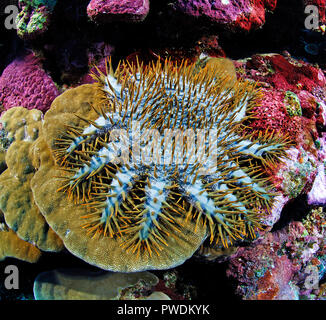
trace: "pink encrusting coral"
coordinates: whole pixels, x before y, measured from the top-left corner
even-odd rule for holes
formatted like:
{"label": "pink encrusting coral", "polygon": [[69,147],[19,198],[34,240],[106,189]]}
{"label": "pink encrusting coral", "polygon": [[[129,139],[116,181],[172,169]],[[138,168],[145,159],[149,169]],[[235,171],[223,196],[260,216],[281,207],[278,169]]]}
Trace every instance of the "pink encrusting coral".
{"label": "pink encrusting coral", "polygon": [[250,127],[254,130],[265,130],[267,127],[271,130],[280,131],[285,134],[289,134],[292,139],[296,140],[302,129],[301,120],[297,117],[292,118],[288,115],[283,103],[284,93],[273,90],[267,89],[263,89],[263,102],[254,109],[253,111],[260,115],[258,118],[251,122]]}
{"label": "pink encrusting coral", "polygon": [[202,18],[206,18],[216,24],[223,25],[230,29],[237,30],[239,29],[248,31],[252,29],[258,28],[265,23],[265,16],[266,10],[274,10],[278,1],[276,0],[221,0],[217,1],[209,0],[175,0],[173,5],[175,9],[193,17]]}
{"label": "pink encrusting coral", "polygon": [[235,254],[231,257],[227,275],[237,280],[238,284],[237,293],[247,300],[280,300],[317,299],[321,289],[319,285],[319,281],[323,276],[325,272],[326,255],[325,254],[325,216],[321,208],[317,208],[312,210],[306,218],[301,222],[296,221],[292,222],[281,230],[266,234],[263,238],[256,240],[250,247],[239,248]]}
{"label": "pink encrusting coral", "polygon": [[320,133],[317,132],[317,126],[322,127],[325,121],[323,113],[319,105],[325,94],[326,79],[322,70],[302,61],[298,60],[278,54],[260,55],[256,54],[247,60],[235,63],[237,70],[238,77],[257,81],[258,85],[262,88],[263,97],[262,102],[254,111],[259,115],[249,126],[255,130],[264,130],[266,129],[279,131],[290,136],[293,141],[298,145],[302,145],[305,150],[313,152],[316,151],[314,144],[318,142]]}
{"label": "pink encrusting coral", "polygon": [[4,111],[16,106],[22,106],[28,109],[37,109],[43,112],[48,110],[53,100],[59,95],[59,91],[50,76],[44,71],[38,58],[36,58],[32,53],[22,58],[18,58],[6,67],[0,78],[0,106],[2,104]]}
{"label": "pink encrusting coral", "polygon": [[[319,191],[325,180],[324,173],[323,164],[326,158],[325,141],[325,133],[326,118],[324,110],[325,90],[326,80],[322,69],[305,62],[293,59],[290,55],[284,53],[284,55],[274,54],[257,54],[248,59],[235,62],[238,77],[255,81],[260,88],[262,93],[261,103],[252,110],[256,113],[256,118],[248,123],[248,131],[265,132],[266,129],[270,131],[277,131],[284,135],[288,135],[295,145],[287,152],[288,158],[283,160],[283,164],[268,170],[275,187],[283,196],[291,200],[302,194],[309,194],[312,203],[321,204],[324,198]],[[319,186],[311,192],[317,173],[319,178],[315,183]],[[321,189],[326,190],[326,186]]]}
{"label": "pink encrusting coral", "polygon": [[89,17],[93,20],[99,22],[123,21],[132,22],[136,22],[141,21],[145,19],[149,11],[149,0],[91,0],[87,8],[87,12]]}
{"label": "pink encrusting coral", "polygon": [[326,80],[322,70],[315,67],[303,61],[297,60],[277,54],[272,54],[268,55],[253,55],[246,63],[245,68],[250,74],[251,78],[255,80],[267,83],[276,89],[289,90],[293,91],[306,90],[310,92],[317,86],[325,87],[326,84]]}
{"label": "pink encrusting coral", "polygon": [[[292,200],[304,195],[309,205],[325,205],[326,181],[325,177],[326,141],[325,136],[326,114],[325,109],[326,83],[324,71],[316,66],[293,58],[284,51],[283,55],[275,54],[255,55],[248,59],[235,61],[238,78],[248,79],[256,82],[262,93],[261,104],[255,108],[256,118],[248,124],[247,130],[257,130],[264,133],[266,129],[278,131],[289,136],[294,144],[287,152],[287,156],[281,165],[266,170],[271,178],[275,188],[280,194],[273,210],[264,220],[269,229],[259,234],[259,238],[246,247],[238,248],[236,253],[231,256],[227,274],[238,282],[237,293],[246,300],[325,299],[324,287],[318,283],[324,276],[326,271],[325,214],[322,207],[310,209],[308,215],[302,216],[300,212],[302,201],[297,208]],[[300,214],[300,221],[291,221],[298,218],[287,217],[287,210],[282,211],[283,205],[292,203],[291,214]],[[287,219],[291,220],[285,225],[283,222]],[[280,224],[274,225],[278,219]]]}

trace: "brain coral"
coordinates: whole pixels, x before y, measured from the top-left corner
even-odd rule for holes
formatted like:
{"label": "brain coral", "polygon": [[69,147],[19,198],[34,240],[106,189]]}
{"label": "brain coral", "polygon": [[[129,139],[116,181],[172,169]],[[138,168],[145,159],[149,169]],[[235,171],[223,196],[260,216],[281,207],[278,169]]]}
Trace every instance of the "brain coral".
{"label": "brain coral", "polygon": [[[20,238],[33,244],[39,248],[46,251],[60,251],[63,247],[62,241],[47,224],[34,201],[30,185],[30,181],[33,176],[35,169],[33,165],[32,155],[30,151],[33,141],[37,138],[41,122],[41,111],[35,110],[28,110],[21,107],[15,107],[6,112],[0,120],[2,122],[5,129],[9,130],[9,134],[12,133],[13,127],[17,129],[15,133],[15,140],[8,149],[5,158],[8,169],[0,175],[0,207],[4,214],[6,223]],[[19,130],[21,124],[24,129],[24,133]]]}
{"label": "brain coral", "polygon": [[[290,144],[286,136],[266,132],[253,139],[251,135],[241,135],[243,120],[252,117],[251,110],[257,102],[258,92],[249,82],[235,82],[230,86],[229,77],[211,63],[198,72],[195,66],[184,63],[177,65],[167,61],[163,65],[159,61],[147,67],[121,63],[114,73],[112,67],[108,68],[107,74],[99,74],[96,85],[86,85],[67,91],[55,100],[44,118],[42,133],[34,149],[39,154],[38,169],[31,182],[35,201],[49,224],[62,239],[67,249],[81,258],[104,269],[127,272],[149,269],[164,269],[181,264],[195,252],[207,236],[212,245],[222,244],[227,246],[237,240],[248,236],[254,238],[257,230],[261,228],[260,219],[262,210],[269,210],[273,202],[272,186],[264,175],[262,168],[276,163]],[[188,132],[190,136],[180,136],[180,132]],[[132,141],[132,149],[127,141]]]}
{"label": "brain coral", "polygon": [[41,68],[39,60],[32,54],[30,54],[22,58],[18,58],[5,68],[0,78],[0,102],[5,110],[9,109],[16,106],[22,106],[28,109],[37,109],[45,112],[50,106],[55,97],[59,95],[59,92],[49,75]]}

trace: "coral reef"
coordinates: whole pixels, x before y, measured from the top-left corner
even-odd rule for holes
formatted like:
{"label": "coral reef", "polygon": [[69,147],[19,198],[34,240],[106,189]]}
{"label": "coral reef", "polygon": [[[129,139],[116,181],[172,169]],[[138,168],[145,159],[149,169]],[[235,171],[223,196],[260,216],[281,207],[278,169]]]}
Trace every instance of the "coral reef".
{"label": "coral reef", "polygon": [[[20,290],[9,290],[0,282],[0,300],[25,299],[189,300],[199,298],[221,300],[326,300],[325,204],[326,200],[326,4],[325,0],[188,0],[153,1],[107,0],[5,0],[0,3],[0,165],[0,269],[13,261],[19,268]],[[318,17],[306,11],[308,5],[318,6]]]}
{"label": "coral reef", "polygon": [[264,83],[266,87],[272,87],[276,89],[287,91],[291,91],[294,93],[303,90],[313,93],[316,86],[321,87],[325,87],[326,81],[325,75],[324,75],[322,70],[300,60],[299,61],[294,59],[289,56],[277,54],[269,54],[261,55],[257,54],[248,59],[242,67],[246,75],[254,80]]}
{"label": "coral reef", "polygon": [[106,1],[98,0],[91,0],[87,8],[87,12],[89,17],[93,20],[97,22],[127,21],[132,22],[136,22],[141,21],[145,19],[149,11],[149,0],[104,0]]}
{"label": "coral reef", "polygon": [[274,55],[255,55],[244,61],[236,62],[237,71],[239,78],[251,79],[258,81],[258,85],[262,87],[263,98],[260,105],[254,110],[259,116],[248,124],[248,130],[263,130],[267,127],[289,135],[296,145],[288,151],[288,157],[278,169],[273,172],[274,184],[286,197],[295,198],[300,194],[309,192],[317,174],[318,168],[325,161],[324,132],[325,119],[323,104],[325,97],[325,77],[322,70],[302,61],[295,60],[289,56]]}
{"label": "coral reef", "polygon": [[45,112],[50,106],[55,97],[59,95],[59,92],[55,84],[51,78],[42,68],[40,62],[33,54],[29,54],[29,55],[16,59],[9,65],[6,68],[3,72],[0,78],[0,103],[6,111],[7,110],[13,107],[20,106],[30,109],[37,109]]}
{"label": "coral reef", "polygon": [[231,257],[229,268],[227,272],[228,276],[236,278],[238,282],[237,293],[241,295],[243,299],[254,300],[286,300],[311,299],[317,299],[322,288],[319,288],[319,280],[323,277],[325,269],[325,214],[321,208],[311,210],[313,211],[301,222],[292,222],[287,226],[281,230],[266,234],[263,238],[257,240],[248,247],[244,248],[239,248],[236,254]]}
{"label": "coral reef", "polygon": [[17,33],[21,38],[26,39],[34,39],[41,35],[48,29],[51,19],[51,15],[53,11],[56,4],[57,0],[19,0],[19,5],[20,11],[16,19]]}

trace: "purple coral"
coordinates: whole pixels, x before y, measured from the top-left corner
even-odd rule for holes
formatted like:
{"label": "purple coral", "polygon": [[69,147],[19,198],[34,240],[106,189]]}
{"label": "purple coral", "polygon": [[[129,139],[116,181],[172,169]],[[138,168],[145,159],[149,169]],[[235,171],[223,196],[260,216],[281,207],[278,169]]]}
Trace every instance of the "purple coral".
{"label": "purple coral", "polygon": [[0,102],[5,110],[7,110],[15,106],[22,106],[28,109],[37,109],[44,112],[48,110],[53,100],[59,95],[59,91],[51,78],[42,68],[39,60],[32,54],[15,60],[9,65],[6,68],[3,72],[0,78]]}
{"label": "purple coral", "polygon": [[99,22],[124,21],[136,22],[141,21],[145,19],[149,11],[149,0],[91,0],[87,8],[87,12],[89,17],[93,20]]}
{"label": "purple coral", "polygon": [[265,10],[271,10],[275,9],[277,0],[267,0],[263,1],[259,0],[221,0],[217,1],[209,0],[175,0],[174,5],[175,9],[191,16],[206,18],[215,23],[229,27],[231,29],[237,29],[248,30],[259,27],[265,23]]}

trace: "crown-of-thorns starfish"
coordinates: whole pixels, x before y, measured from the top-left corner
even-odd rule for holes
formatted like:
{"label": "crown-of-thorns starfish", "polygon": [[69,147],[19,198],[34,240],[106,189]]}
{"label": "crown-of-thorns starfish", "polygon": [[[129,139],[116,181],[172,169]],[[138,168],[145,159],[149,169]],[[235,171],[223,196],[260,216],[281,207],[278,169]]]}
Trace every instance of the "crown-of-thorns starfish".
{"label": "crown-of-thorns starfish", "polygon": [[98,114],[98,120],[83,119],[86,127],[70,126],[56,143],[55,157],[57,162],[66,172],[63,185],[59,190],[67,192],[68,196],[76,202],[89,207],[90,213],[85,217],[89,234],[101,234],[112,237],[121,236],[125,240],[122,246],[133,252],[148,250],[150,254],[164,250],[166,243],[165,239],[176,231],[182,232],[182,225],[176,223],[174,217],[184,216],[184,223],[191,219],[206,226],[210,242],[214,244],[220,241],[226,247],[235,240],[248,236],[255,237],[255,232],[261,227],[259,211],[271,208],[274,196],[271,183],[263,174],[263,167],[277,163],[291,144],[288,137],[271,132],[248,135],[240,135],[244,127],[243,121],[254,117],[251,111],[261,96],[255,85],[239,80],[231,87],[228,78],[221,70],[206,67],[200,71],[185,62],[179,65],[166,61],[162,65],[159,61],[147,67],[121,62],[114,73],[110,62],[106,74],[93,75],[97,82],[100,97],[93,107]]}

